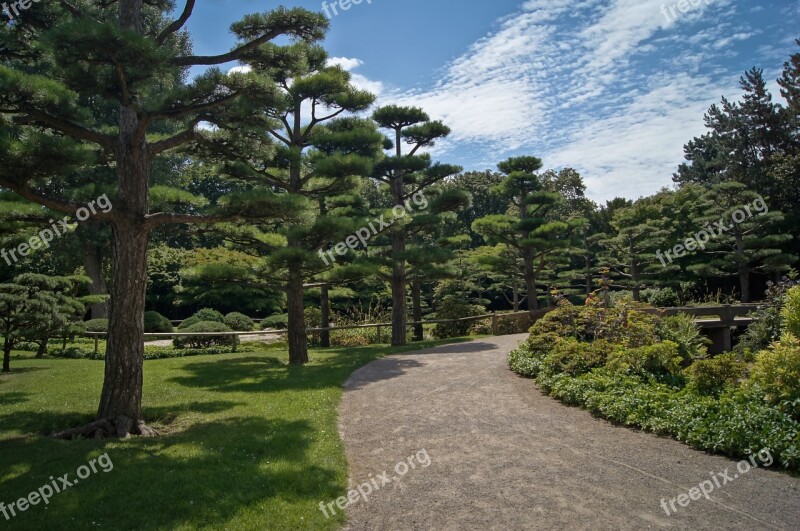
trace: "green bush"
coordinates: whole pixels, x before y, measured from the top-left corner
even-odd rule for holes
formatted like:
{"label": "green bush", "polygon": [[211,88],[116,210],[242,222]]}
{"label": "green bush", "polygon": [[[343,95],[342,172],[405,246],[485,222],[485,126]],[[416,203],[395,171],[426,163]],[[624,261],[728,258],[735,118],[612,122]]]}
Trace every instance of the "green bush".
{"label": "green bush", "polygon": [[562,373],[572,376],[576,376],[588,372],[593,368],[602,367],[606,362],[608,356],[613,348],[611,344],[604,340],[598,340],[592,343],[580,342],[572,338],[565,338],[553,344],[542,365],[543,371],[551,375]]}
{"label": "green bush", "polygon": [[[235,351],[230,345],[201,348],[190,348],[178,349],[171,347],[166,347],[146,345],[144,352],[144,359],[147,360],[206,355],[227,354]],[[65,349],[58,349],[49,353],[52,357],[61,358],[103,360],[105,357],[105,348],[99,349],[97,354],[95,354],[93,348],[77,346],[70,346]],[[264,350],[264,344],[256,342],[241,343],[235,350],[239,352],[256,352]]]}
{"label": "green bush", "polygon": [[145,333],[169,333],[175,331],[169,319],[157,312],[153,311],[144,312],[144,329]]}
{"label": "green bush", "polygon": [[739,381],[747,376],[747,364],[739,361],[734,353],[725,353],[710,359],[696,361],[684,371],[689,376],[691,386],[701,394],[708,395],[719,395],[726,386],[736,385]]}
{"label": "green bush", "polygon": [[679,375],[683,359],[679,352],[678,344],[667,340],[660,343],[633,348],[616,348],[608,357],[606,366],[610,371],[629,375],[666,377]]}
{"label": "green bush", "polygon": [[261,321],[260,326],[262,330],[269,328],[274,329],[286,329],[288,326],[288,314],[277,314],[266,318]]}
{"label": "green bush", "polygon": [[216,322],[224,324],[225,320],[223,314],[216,310],[209,308],[203,308],[192,315],[197,318],[201,321],[210,322]]}
{"label": "green bush", "polygon": [[195,316],[191,316],[180,323],[177,330],[184,331],[188,328],[202,321],[201,319]]}
{"label": "green bush", "polygon": [[[174,347],[178,349],[189,348],[205,348],[215,346],[227,345],[235,348],[239,342],[238,336],[181,336],[174,338],[173,343]],[[233,330],[225,324],[214,321],[202,321],[184,329],[183,332],[190,333],[207,333],[232,332]]]}
{"label": "green bush", "polygon": [[93,319],[83,323],[87,332],[108,332],[109,320],[107,319]]}
{"label": "green bush", "polygon": [[238,312],[231,312],[224,317],[224,323],[232,329],[236,331],[252,331],[254,327],[254,322],[250,317]]}
{"label": "green bush", "polygon": [[659,337],[663,340],[667,340],[672,341],[678,345],[679,352],[685,363],[697,359],[702,359],[708,356],[707,346],[712,342],[703,335],[691,316],[687,314],[681,313],[676,315],[667,317],[660,320],[657,326],[657,332]]}
{"label": "green bush", "polygon": [[663,308],[680,306],[680,299],[678,294],[671,288],[661,288],[663,289],[650,290],[646,290],[646,292],[642,294],[642,300],[655,307]]}
{"label": "green bush", "polygon": [[762,387],[767,399],[771,403],[793,412],[796,418],[800,419],[800,340],[790,336],[758,354],[749,379]]}
{"label": "green bush", "polygon": [[785,302],[781,315],[783,322],[783,326],[784,332],[790,333],[796,338],[800,339],[800,286],[795,286],[787,291]]}

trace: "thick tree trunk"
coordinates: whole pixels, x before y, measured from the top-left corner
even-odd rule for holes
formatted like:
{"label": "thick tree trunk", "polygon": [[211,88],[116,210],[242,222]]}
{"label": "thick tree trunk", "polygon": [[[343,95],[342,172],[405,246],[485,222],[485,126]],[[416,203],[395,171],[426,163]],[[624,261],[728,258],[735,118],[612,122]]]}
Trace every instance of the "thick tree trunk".
{"label": "thick tree trunk", "polygon": [[[86,427],[82,434],[97,436],[110,435],[126,437],[130,434],[152,436],[156,433],[145,425],[141,413],[143,380],[144,324],[145,299],[147,280],[147,255],[149,234],[145,222],[149,209],[150,158],[146,141],[145,128],[132,102],[123,102],[120,106],[120,123],[116,158],[118,191],[114,207],[117,214],[111,224],[113,236],[111,293],[104,382],[96,422]],[[120,27],[141,33],[142,0],[119,0]],[[72,436],[73,429],[65,436]]]}
{"label": "thick tree trunk", "polygon": [[[91,243],[87,243],[84,248],[84,265],[87,276],[93,281],[89,286],[89,293],[92,295],[106,295],[108,291],[102,268],[102,257],[100,249],[97,245]],[[90,305],[91,319],[108,319],[108,302]]]}
{"label": "thick tree trunk", "polygon": [[106,419],[114,426],[116,436],[124,437],[130,434],[150,435],[144,428],[141,410],[143,375],[143,344],[148,235],[144,228],[127,220],[113,224],[114,239],[111,296],[105,365],[105,377],[97,419]]}
{"label": "thick tree trunk", "polygon": [[[321,328],[330,328],[330,312],[329,289],[326,283],[326,285],[321,286],[320,295]],[[320,333],[320,346],[326,348],[330,346],[330,332],[326,330]]]}
{"label": "thick tree trunk", "polygon": [[528,301],[528,310],[532,317],[535,316],[536,311],[539,309],[538,302],[538,296],[536,284],[536,276],[533,264],[533,258],[528,252],[524,253],[525,271],[525,279]]}
{"label": "thick tree trunk", "polygon": [[[412,284],[412,317],[415,322],[420,322],[422,319],[421,296],[421,283],[415,280]],[[414,332],[413,341],[422,341],[424,338],[423,324],[415,324],[413,328]]]}
{"label": "thick tree trunk", "polygon": [[2,372],[10,372],[10,367],[11,347],[10,343],[6,337],[4,342],[3,355],[3,361]]}
{"label": "thick tree trunk", "polygon": [[39,345],[36,356],[37,359],[42,359],[44,356],[47,350],[49,340],[50,339],[46,338],[40,342]]}
{"label": "thick tree trunk", "polygon": [[301,365],[309,362],[307,348],[308,344],[305,319],[304,314],[304,302],[303,297],[304,293],[303,284],[303,280],[299,273],[291,272],[287,285],[288,337],[289,359],[291,365]]}
{"label": "thick tree trunk", "polygon": [[738,273],[739,281],[741,289],[741,303],[747,303],[751,302],[750,292],[749,269],[740,267]]}

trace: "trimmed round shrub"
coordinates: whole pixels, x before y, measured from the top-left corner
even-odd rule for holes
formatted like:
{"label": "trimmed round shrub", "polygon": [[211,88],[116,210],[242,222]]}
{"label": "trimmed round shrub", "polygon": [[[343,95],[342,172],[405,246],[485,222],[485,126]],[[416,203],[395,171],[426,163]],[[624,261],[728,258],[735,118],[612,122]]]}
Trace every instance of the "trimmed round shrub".
{"label": "trimmed round shrub", "polygon": [[680,306],[680,299],[677,293],[671,288],[661,288],[663,289],[651,290],[646,290],[646,292],[642,294],[643,301],[660,308]]}
{"label": "trimmed round shrub", "polygon": [[144,329],[145,333],[169,333],[174,331],[174,328],[168,318],[157,312],[153,311],[144,312]]}
{"label": "trimmed round shrub", "polygon": [[[238,336],[183,336],[174,338],[173,343],[175,347],[180,349],[187,348],[205,348],[226,345],[235,349],[239,342]],[[182,332],[191,333],[208,333],[233,332],[233,330],[225,324],[214,321],[201,321],[182,330]]]}
{"label": "trimmed round shrub", "polygon": [[178,329],[183,331],[183,330],[202,321],[201,319],[195,316],[192,316],[184,320],[179,324]]}
{"label": "trimmed round shrub", "polygon": [[195,313],[192,317],[197,317],[201,321],[212,321],[221,323],[225,324],[225,319],[222,313],[213,309],[209,308],[203,308]]}
{"label": "trimmed round shrub", "polygon": [[84,323],[85,328],[87,332],[108,332],[109,320],[107,319],[92,319]]}
{"label": "trimmed round shrub", "polygon": [[224,324],[236,331],[252,331],[254,327],[254,321],[247,316],[238,312],[231,312],[224,317]]}
{"label": "trimmed round shrub", "polygon": [[266,318],[261,321],[260,326],[262,330],[267,328],[278,329],[286,329],[288,326],[288,314],[277,314]]}
{"label": "trimmed round shrub", "polygon": [[606,367],[614,372],[643,376],[649,375],[660,376],[674,376],[680,374],[683,359],[679,352],[678,344],[668,340],[659,343],[633,348],[618,348],[609,355]]}

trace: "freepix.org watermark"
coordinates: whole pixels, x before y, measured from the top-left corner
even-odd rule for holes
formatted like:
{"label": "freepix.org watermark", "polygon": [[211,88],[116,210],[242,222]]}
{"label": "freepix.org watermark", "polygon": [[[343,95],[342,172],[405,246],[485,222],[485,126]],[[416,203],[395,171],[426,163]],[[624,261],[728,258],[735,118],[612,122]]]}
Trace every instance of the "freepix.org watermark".
{"label": "freepix.org watermark", "polygon": [[392,218],[388,220],[385,219],[386,215],[382,215],[378,218],[373,220],[366,226],[359,229],[353,234],[344,239],[345,240],[334,245],[333,248],[326,251],[320,250],[318,252],[320,257],[326,265],[337,262],[333,252],[340,256],[344,256],[349,250],[356,250],[360,245],[365,248],[370,239],[392,226],[395,221],[403,218],[412,211],[412,203],[420,210],[425,210],[429,204],[428,200],[423,192],[416,192],[402,205],[396,205],[391,210]]}
{"label": "freepix.org watermark", "polygon": [[88,465],[81,465],[76,472],[77,478],[70,480],[69,473],[64,474],[56,479],[52,476],[49,477],[50,482],[43,485],[36,490],[29,493],[26,497],[20,498],[14,502],[7,504],[0,502],[0,510],[7,521],[16,516],[18,512],[24,512],[31,507],[43,502],[47,506],[51,498],[56,494],[60,493],[77,484],[80,480],[88,478],[93,473],[98,473],[98,467],[105,473],[112,471],[114,467],[113,463],[108,454],[108,452],[90,460]]}
{"label": "freepix.org watermark", "polygon": [[[339,14],[339,10],[344,11],[349,10],[352,6],[361,4],[363,0],[340,0],[333,2],[330,4],[323,0],[322,4],[322,8],[326,16],[330,19]],[[372,4],[372,0],[365,0],[368,4]]]}
{"label": "freepix.org watermark", "polygon": [[688,238],[682,243],[677,245],[672,249],[664,251],[659,250],[655,253],[664,268],[666,267],[667,261],[671,264],[674,258],[679,258],[685,256],[687,252],[691,252],[698,249],[705,250],[705,247],[711,240],[720,236],[725,232],[731,230],[737,225],[756,215],[766,214],[769,211],[767,205],[761,195],[750,204],[746,205],[734,211],[731,215],[732,223],[726,224],[726,220],[723,218],[713,224],[708,224],[701,230],[692,236]]}
{"label": "freepix.org watermark", "polygon": [[334,506],[342,511],[351,505],[356,503],[360,500],[367,502],[370,496],[386,486],[397,482],[410,471],[416,469],[418,464],[423,469],[429,467],[432,461],[426,450],[424,448],[404,460],[399,462],[394,466],[394,472],[398,475],[389,477],[389,472],[385,470],[380,474],[375,477],[370,473],[369,479],[348,492],[346,497],[342,496],[333,501],[326,504],[321,501],[318,506],[327,519],[336,514],[336,510]]}
{"label": "freepix.org watermark", "polygon": [[[9,266],[19,261],[19,258],[28,256],[31,251],[43,248],[49,248],[52,241],[57,237],[61,237],[66,233],[71,231],[74,226],[70,224],[70,218],[67,216],[57,222],[50,220],[51,226],[40,231],[37,236],[32,236],[28,241],[20,244],[15,248],[9,249],[0,249],[0,255]],[[75,213],[76,219],[80,222],[86,221],[91,215],[97,214],[99,208],[101,212],[107,213],[113,209],[112,205],[106,194],[103,195],[89,202],[86,207],[79,208]]]}
{"label": "freepix.org watermark", "polygon": [[42,0],[18,0],[10,3],[3,3],[0,7],[2,12],[12,21],[20,15],[20,11],[29,9],[34,3],[38,3]]}
{"label": "freepix.org watermark", "polygon": [[668,5],[662,4],[660,12],[661,11],[668,23],[670,23],[677,19],[679,15],[676,13],[676,9],[681,14],[685,14],[691,10],[699,8],[702,4],[709,5],[715,0],[680,0],[679,2]]}
{"label": "freepix.org watermark", "polygon": [[[755,459],[755,455],[750,455],[749,460],[743,460],[737,463],[736,468],[737,471],[731,476],[727,468],[722,473],[711,473],[711,479],[700,482],[698,486],[690,488],[686,493],[680,493],[674,498],[667,500],[662,498],[660,504],[668,516],[672,516],[677,512],[676,503],[681,507],[687,507],[691,501],[699,500],[702,496],[709,500],[709,496],[716,488],[720,488],[746,474],[752,469],[758,468],[759,466]],[[762,465],[768,467],[773,463],[773,458],[769,449],[765,449],[760,450],[757,455]]]}

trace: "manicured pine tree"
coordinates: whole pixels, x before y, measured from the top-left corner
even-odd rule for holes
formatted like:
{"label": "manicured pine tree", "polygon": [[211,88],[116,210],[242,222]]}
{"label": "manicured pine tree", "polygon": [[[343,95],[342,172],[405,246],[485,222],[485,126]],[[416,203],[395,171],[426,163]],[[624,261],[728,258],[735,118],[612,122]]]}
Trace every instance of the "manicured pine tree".
{"label": "manicured pine tree", "polygon": [[[792,235],[775,231],[783,219],[783,214],[776,210],[771,210],[764,198],[737,182],[726,182],[712,187],[698,206],[698,213],[694,219],[696,226],[703,228],[713,235],[703,249],[695,251],[708,257],[689,267],[689,270],[701,276],[715,276],[719,277],[734,276],[738,279],[743,304],[751,302],[750,278],[753,273],[763,272],[770,273],[787,271],[798,260],[797,256],[783,252],[782,248]],[[717,225],[721,219],[727,229],[723,232]]]}
{"label": "manicured pine tree", "polygon": [[553,256],[557,251],[567,249],[571,246],[572,233],[586,221],[579,217],[566,221],[549,221],[547,215],[557,207],[564,198],[560,193],[547,191],[536,172],[542,168],[542,160],[533,156],[511,157],[497,166],[506,178],[495,190],[509,201],[510,207],[508,214],[490,215],[473,222],[473,230],[484,237],[490,245],[504,244],[518,253],[522,263],[528,301],[528,310],[532,317],[539,308],[538,295],[538,285],[551,264]]}
{"label": "manicured pine tree", "polygon": [[[310,287],[326,287],[319,277],[333,268],[340,257],[327,249],[360,228],[357,221],[342,215],[346,204],[331,210],[354,192],[358,178],[365,179],[383,144],[383,138],[372,122],[354,117],[339,117],[345,113],[358,113],[370,107],[376,97],[350,84],[350,74],[338,66],[329,66],[327,54],[321,47],[304,44],[282,47],[269,44],[251,51],[241,60],[252,69],[249,74],[263,84],[272,83],[270,90],[262,97],[250,98],[245,113],[226,124],[206,147],[213,153],[218,151],[228,157],[227,146],[234,146],[236,157],[231,163],[220,157],[224,173],[238,180],[251,184],[255,190],[278,191],[274,199],[292,204],[293,223],[278,223],[274,227],[286,241],[281,247],[261,246],[267,254],[261,274],[273,284],[282,284],[287,298],[289,358],[291,364],[305,364],[308,360],[304,300],[305,290]],[[267,228],[261,227],[258,234],[262,236]]]}
{"label": "manicured pine tree", "polygon": [[[390,105],[377,109],[372,117],[380,127],[392,131],[391,144],[394,152],[375,165],[372,177],[387,186],[393,207],[402,207],[416,194],[429,194],[433,185],[460,172],[460,167],[432,162],[428,154],[420,154],[420,150],[434,146],[436,141],[449,135],[450,129],[439,121],[433,121],[421,108]],[[402,219],[396,218],[388,233],[391,238],[391,250],[388,257],[391,274],[389,279],[392,295],[392,345],[406,345],[408,265],[407,245],[410,231],[419,232],[421,223],[431,226],[441,222],[427,217],[454,211],[463,206],[468,200],[463,191],[442,192],[433,204],[433,198],[428,198],[430,212],[410,213]],[[402,149],[404,144],[410,147],[407,152]]]}
{"label": "manicured pine tree", "polygon": [[[188,53],[182,44],[188,37],[184,28],[195,7],[195,0],[188,0],[177,19],[167,24],[168,4],[146,5],[140,0],[118,0],[115,11],[99,5],[46,2],[23,12],[15,23],[0,28],[0,40],[7,56],[0,68],[0,106],[4,114],[0,139],[0,185],[53,210],[73,214],[81,206],[54,191],[68,171],[114,160],[116,176],[113,211],[94,216],[110,223],[113,237],[111,295],[105,377],[96,421],[73,435],[104,435],[153,434],[142,419],[143,319],[145,300],[148,241],[150,232],[165,225],[180,223],[215,223],[255,213],[240,208],[234,197],[212,215],[171,211],[153,212],[149,201],[153,161],[164,153],[192,143],[203,135],[197,127],[200,122],[218,123],[237,107],[238,99],[245,94],[257,94],[269,89],[250,76],[224,74],[214,66],[236,61],[264,44],[282,36],[311,41],[322,39],[328,24],[323,15],[299,9],[278,9],[268,13],[248,15],[230,28],[239,41],[233,51],[205,57]],[[98,100],[116,102],[114,128],[93,116],[91,110]],[[211,67],[188,83],[163,83],[195,67]],[[163,135],[157,126],[164,123],[179,125],[180,133]]]}

